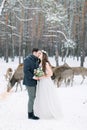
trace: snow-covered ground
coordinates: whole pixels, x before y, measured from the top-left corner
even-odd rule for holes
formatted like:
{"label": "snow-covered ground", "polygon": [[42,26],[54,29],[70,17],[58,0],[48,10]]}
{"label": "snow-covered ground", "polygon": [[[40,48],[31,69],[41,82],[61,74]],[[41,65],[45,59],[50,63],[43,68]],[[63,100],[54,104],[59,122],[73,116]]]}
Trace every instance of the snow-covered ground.
{"label": "snow-covered ground", "polygon": [[[87,77],[85,80],[83,84],[81,85],[80,83],[82,79],[82,77],[80,76],[75,76],[74,80],[73,87],[67,86],[69,87],[65,87],[63,83],[62,86],[58,88],[57,89],[60,102],[61,106],[61,110],[63,114],[63,118],[59,120],[53,120],[55,119],[47,120],[43,120],[41,119],[37,121],[38,120],[33,120],[27,119],[27,103],[28,99],[26,89],[25,91],[25,86],[23,86],[23,91],[20,91],[20,87],[19,87],[17,92],[15,92],[15,86],[10,93],[7,93],[6,90],[7,82],[5,79],[4,75],[8,67],[12,67],[14,71],[15,70],[18,64],[18,60],[17,57],[13,63],[10,59],[9,62],[10,63],[5,63],[5,62],[2,57],[2,59],[0,59],[0,130],[87,130],[87,84]],[[80,62],[75,59],[74,60],[71,58],[67,58],[67,60],[66,62],[71,66],[79,66],[80,64]],[[55,62],[54,58],[50,58],[51,63],[55,66]],[[59,65],[62,65],[63,63],[59,57]],[[86,58],[84,66],[86,67],[87,65],[87,60]]]}

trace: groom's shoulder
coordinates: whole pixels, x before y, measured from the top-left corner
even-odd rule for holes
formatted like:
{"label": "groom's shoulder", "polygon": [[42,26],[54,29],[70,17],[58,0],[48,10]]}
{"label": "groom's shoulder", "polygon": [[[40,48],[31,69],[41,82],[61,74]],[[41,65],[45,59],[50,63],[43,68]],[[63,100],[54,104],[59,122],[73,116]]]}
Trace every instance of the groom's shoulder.
{"label": "groom's shoulder", "polygon": [[25,57],[24,62],[24,63],[28,63],[29,61],[29,64],[32,60],[32,59],[31,55],[29,55]]}
{"label": "groom's shoulder", "polygon": [[24,60],[31,60],[32,59],[32,55],[27,55],[29,56],[26,56]]}

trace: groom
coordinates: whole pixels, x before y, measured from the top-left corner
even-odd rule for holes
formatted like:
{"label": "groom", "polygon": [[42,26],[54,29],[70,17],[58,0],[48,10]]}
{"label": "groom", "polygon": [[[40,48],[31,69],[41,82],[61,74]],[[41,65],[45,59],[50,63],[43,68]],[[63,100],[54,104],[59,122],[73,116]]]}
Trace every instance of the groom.
{"label": "groom", "polygon": [[35,117],[33,109],[34,105],[34,101],[36,93],[36,90],[37,80],[35,80],[33,79],[34,73],[34,69],[38,68],[39,64],[39,59],[38,58],[40,54],[40,50],[37,48],[33,48],[32,50],[32,54],[28,55],[24,60],[24,75],[23,84],[26,86],[28,94],[29,99],[28,102],[28,119],[32,119],[37,120],[40,118],[36,116]]}

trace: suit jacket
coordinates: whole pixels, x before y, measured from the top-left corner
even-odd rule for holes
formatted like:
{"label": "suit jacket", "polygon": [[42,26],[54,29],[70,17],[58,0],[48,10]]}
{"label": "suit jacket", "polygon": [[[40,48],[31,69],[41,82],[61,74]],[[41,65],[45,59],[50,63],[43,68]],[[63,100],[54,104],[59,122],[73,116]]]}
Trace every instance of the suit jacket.
{"label": "suit jacket", "polygon": [[33,85],[33,87],[37,85],[37,80],[35,80],[33,79],[34,73],[34,69],[37,69],[39,66],[39,62],[37,61],[39,61],[37,57],[33,55],[31,55],[27,56],[24,60],[24,76],[23,83],[24,85],[32,87]]}

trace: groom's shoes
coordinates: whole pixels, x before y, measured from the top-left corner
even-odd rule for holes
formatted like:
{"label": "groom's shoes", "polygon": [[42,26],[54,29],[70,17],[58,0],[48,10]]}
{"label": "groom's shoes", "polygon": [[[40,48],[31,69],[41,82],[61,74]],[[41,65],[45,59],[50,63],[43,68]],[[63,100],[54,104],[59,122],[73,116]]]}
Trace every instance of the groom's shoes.
{"label": "groom's shoes", "polygon": [[28,114],[28,119],[32,119],[37,120],[40,118],[36,116],[35,116],[33,112],[29,113]]}

